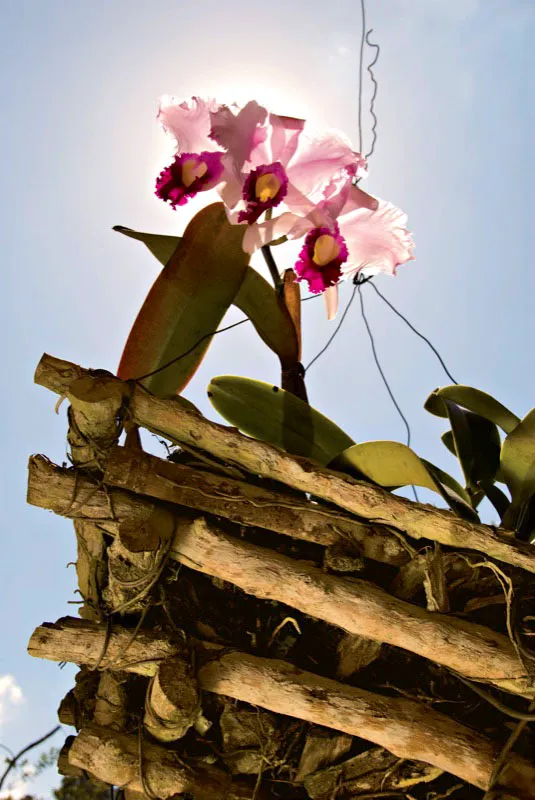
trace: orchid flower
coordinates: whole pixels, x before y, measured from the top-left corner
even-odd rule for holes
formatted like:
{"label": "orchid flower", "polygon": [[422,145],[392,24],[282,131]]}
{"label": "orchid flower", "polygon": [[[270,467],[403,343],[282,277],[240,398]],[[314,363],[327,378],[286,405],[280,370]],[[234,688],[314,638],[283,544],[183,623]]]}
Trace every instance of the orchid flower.
{"label": "orchid flower", "polygon": [[164,201],[168,201],[173,209],[178,205],[183,205],[200,191],[212,189],[221,181],[224,168],[222,162],[223,152],[209,135],[211,127],[210,113],[219,107],[215,101],[193,97],[191,102],[177,102],[175,97],[165,96],[160,101],[158,118],[164,130],[175,138],[178,152],[172,163],[161,172],[156,181],[156,195]]}
{"label": "orchid flower", "polygon": [[338,284],[343,278],[352,277],[361,272],[367,275],[382,273],[395,275],[397,267],[412,258],[413,240],[406,227],[407,215],[390,203],[373,197],[352,184],[342,175],[332,181],[330,196],[316,205],[309,204],[307,215],[300,216],[288,211],[273,219],[249,227],[243,242],[244,250],[250,253],[283,235],[295,239],[305,236],[304,244],[294,267],[298,281],[306,280],[311,293],[325,293],[328,319],[334,319],[338,308]]}
{"label": "orchid flower", "polygon": [[240,109],[237,105],[229,107],[195,97],[190,102],[178,102],[174,97],[164,97],[161,102],[158,117],[164,129],[176,139],[178,152],[172,164],[162,171],[156,182],[156,195],[176,208],[198,192],[217,187],[224,202],[230,222],[254,224],[265,211],[270,211],[284,201],[286,207],[298,213],[312,201],[320,202],[335,172],[344,169],[348,177],[363,177],[366,173],[364,157],[352,150],[350,142],[338,132],[315,133],[304,120],[272,114],[253,100]]}
{"label": "orchid flower", "polygon": [[[210,114],[212,123],[211,137],[227,150],[223,159],[226,169],[221,195],[228,209],[229,220],[234,223],[254,224],[262,214],[275,208],[283,201],[286,207],[298,213],[315,201],[323,200],[334,174],[342,170],[348,178],[366,175],[365,158],[352,150],[350,142],[336,131],[315,132],[305,120],[269,113],[255,103],[250,103],[236,115],[225,105]],[[256,130],[251,131],[252,114],[244,114],[251,107],[255,108],[257,124]]]}
{"label": "orchid flower", "polygon": [[[396,267],[412,258],[413,239],[405,226],[408,218],[401,210],[360,190],[352,181],[366,175],[366,162],[362,155],[352,150],[351,143],[338,131],[315,132],[305,120],[272,114],[253,100],[241,109],[194,97],[190,103],[166,97],[161,102],[158,118],[166,131],[175,137],[178,152],[172,164],[161,172],[156,185],[156,194],[176,208],[200,191],[217,188],[224,203],[229,221],[234,224],[246,224],[242,248],[249,253],[283,236],[292,239],[306,237],[295,267],[298,281],[307,280],[311,293],[325,293],[328,318],[333,320],[338,308],[338,283],[345,277],[382,272],[395,275]],[[283,204],[282,213],[272,218],[273,210]],[[265,221],[257,222],[266,211]]]}

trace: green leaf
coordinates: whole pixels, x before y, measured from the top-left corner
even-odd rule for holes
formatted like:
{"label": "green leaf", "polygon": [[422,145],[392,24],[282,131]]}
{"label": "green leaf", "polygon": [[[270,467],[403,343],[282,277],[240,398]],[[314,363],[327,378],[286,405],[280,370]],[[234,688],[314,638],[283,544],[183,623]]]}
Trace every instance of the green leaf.
{"label": "green leaf", "polygon": [[[417,456],[412,449],[402,443],[390,441],[372,441],[354,445],[339,455],[337,459],[338,463],[354,468],[371,480],[383,487],[390,488],[412,485],[421,486],[440,493],[437,484],[437,480],[445,484],[468,504],[470,499],[467,493],[453,478]],[[434,476],[429,470],[430,465],[434,472]]]}
{"label": "green leaf", "polygon": [[501,441],[497,426],[484,417],[466,410],[449,400],[444,399],[452,428],[452,438],[456,454],[459,460],[464,473],[467,487],[472,494],[478,491],[482,485],[488,485],[494,483],[500,462]]}
{"label": "green leaf", "polygon": [[298,344],[296,332],[291,318],[284,304],[270,284],[254,269],[248,267],[242,284],[239,291],[234,300],[234,304],[250,318],[257,332],[270,349],[278,355],[283,366],[292,365],[298,360]]}
{"label": "green leaf", "polygon": [[535,492],[535,409],[532,409],[505,439],[502,446],[500,466],[506,483],[511,493],[512,499],[515,506],[524,501]]}
{"label": "green leaf", "polygon": [[498,513],[502,522],[511,504],[509,499],[504,492],[494,485],[492,484],[483,486],[485,493],[492,504]]}
{"label": "green leaf", "polygon": [[124,226],[116,225],[113,230],[122,233],[127,236],[143,242],[154,256],[165,266],[181,241],[180,237],[149,233],[139,232]]}
{"label": "green leaf", "polygon": [[243,228],[228,222],[222,203],[216,203],[202,209],[190,222],[180,243],[154,283],[137,317],[125,346],[117,375],[123,379],[137,378],[161,368],[168,362],[182,355],[181,359],[141,382],[153,394],[162,397],[172,397],[185,387],[198,367],[222,318],[234,300],[244,279],[249,257],[242,250]]}
{"label": "green leaf", "polygon": [[442,399],[446,408],[452,431],[455,453],[459,461],[465,479],[466,487],[472,488],[471,476],[473,471],[474,459],[471,434],[467,418],[467,412],[458,405],[447,399]]}
{"label": "green leaf", "polygon": [[[257,332],[270,349],[278,355],[283,366],[292,365],[298,360],[298,346],[297,337],[293,323],[284,304],[269,283],[255,270],[248,266],[242,285],[234,300],[234,304],[250,318]],[[181,241],[180,237],[138,232],[123,226],[114,226],[114,230],[143,242],[157,259],[165,266]]]}
{"label": "green leaf", "polygon": [[[453,433],[450,429],[441,435],[441,439],[443,443],[451,453],[455,456],[457,456],[455,445],[453,437]],[[501,469],[498,465],[494,478],[494,481],[502,483],[505,483],[504,477],[502,473]],[[497,443],[499,447],[501,446],[499,443],[499,433],[498,436],[498,442],[494,437],[493,433],[493,441]]]}
{"label": "green leaf", "polygon": [[435,480],[440,494],[450,507],[453,510],[461,517],[475,521],[480,521],[475,509],[474,500],[458,482],[451,476],[425,459],[421,459],[431,475]]}
{"label": "green leaf", "polygon": [[505,433],[510,433],[520,421],[513,413],[487,393],[471,387],[459,385],[453,385],[437,389],[431,393],[425,402],[424,408],[432,414],[442,417],[447,417],[447,410],[442,400],[447,399],[485,418],[503,429]]}
{"label": "green leaf", "polygon": [[339,453],[354,444],[353,440],[329,419],[294,395],[270,384],[247,378],[235,376],[220,376],[212,379],[208,388],[208,395],[214,408],[229,422],[251,437],[273,444],[293,454],[307,457],[325,466]]}

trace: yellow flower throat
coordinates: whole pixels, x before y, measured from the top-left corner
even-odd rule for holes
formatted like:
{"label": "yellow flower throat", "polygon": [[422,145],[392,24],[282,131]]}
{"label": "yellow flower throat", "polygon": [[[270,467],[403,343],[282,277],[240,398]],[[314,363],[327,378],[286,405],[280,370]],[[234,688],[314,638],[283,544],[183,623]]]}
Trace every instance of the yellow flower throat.
{"label": "yellow flower throat", "polygon": [[313,261],[319,266],[325,266],[335,259],[339,255],[340,249],[338,244],[333,236],[326,234],[322,234],[316,241],[314,246]]}

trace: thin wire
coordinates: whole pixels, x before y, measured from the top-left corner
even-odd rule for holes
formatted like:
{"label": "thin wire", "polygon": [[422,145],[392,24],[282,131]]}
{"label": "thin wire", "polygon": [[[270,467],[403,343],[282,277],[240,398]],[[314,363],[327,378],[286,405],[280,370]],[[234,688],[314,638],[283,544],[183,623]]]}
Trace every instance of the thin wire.
{"label": "thin wire", "polygon": [[153,371],[133,379],[135,381],[140,381],[157,374],[188,355],[193,352],[202,341],[219,333],[227,331],[251,320],[248,317],[244,319],[225,327],[208,333],[199,338],[195,344],[186,351],[178,356],[170,360],[160,367]]}
{"label": "thin wire", "polygon": [[[199,344],[207,338],[234,328],[252,320],[248,317],[247,317],[239,321],[228,326],[210,332],[200,337],[194,345],[186,351],[178,356],[172,359],[154,371],[133,379],[132,380],[137,382],[160,372],[193,352]],[[304,302],[318,298],[321,295],[314,295],[303,299],[300,302]]]}
{"label": "thin wire", "polygon": [[380,53],[380,45],[370,42],[369,36],[373,31],[373,29],[369,29],[366,33],[366,42],[369,47],[376,48],[376,54],[374,58],[367,66],[367,70],[373,83],[374,88],[370,103],[370,113],[373,119],[373,123],[371,131],[373,136],[371,148],[369,152],[365,156],[366,160],[373,154],[377,139],[377,133],[376,131],[378,120],[376,115],[374,106],[378,89],[378,83],[375,77],[373,70],[374,65],[377,63]]}
{"label": "thin wire", "polygon": [[[382,368],[376,351],[374,338],[365,313],[362,293],[361,291],[362,283],[357,283],[356,288],[358,289],[362,316],[369,336],[374,359],[379,372],[392,401],[404,423],[407,431],[407,447],[411,445],[411,431],[410,426],[398,403],[397,402]],[[419,502],[418,494],[414,486],[412,486],[413,491],[416,501]]]}
{"label": "thin wire", "polygon": [[362,130],[362,94],[363,72],[363,56],[365,39],[366,25],[365,4],[364,0],[361,0],[362,31],[361,38],[359,64],[359,80],[358,103],[358,123],[359,145],[359,152],[362,152],[363,143]]}
{"label": "thin wire", "polygon": [[355,285],[353,289],[353,292],[348,302],[341,318],[335,330],[329,339],[326,344],[316,355],[311,361],[304,369],[305,375],[313,364],[318,360],[329,347],[334,339],[338,333],[343,323],[355,296],[357,286]]}
{"label": "thin wire", "polygon": [[381,298],[407,325],[417,336],[424,340],[434,353],[438,359],[449,379],[456,385],[458,385],[457,381],[453,378],[440,354],[428,338],[419,332],[408,320],[404,315],[399,312],[391,302],[380,292],[373,282],[371,286]]}

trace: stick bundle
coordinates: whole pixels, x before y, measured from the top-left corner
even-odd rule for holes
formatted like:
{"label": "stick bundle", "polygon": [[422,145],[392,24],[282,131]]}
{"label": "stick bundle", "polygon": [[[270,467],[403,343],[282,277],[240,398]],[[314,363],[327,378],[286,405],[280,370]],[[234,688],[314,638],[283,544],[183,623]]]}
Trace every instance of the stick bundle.
{"label": "stick bundle", "polygon": [[[535,700],[535,668],[519,621],[530,618],[521,602],[510,598],[523,591],[535,566],[535,548],[489,527],[459,519],[452,512],[414,503],[286,453],[207,420],[177,400],[160,400],[136,385],[44,355],[37,369],[35,381],[70,400],[68,437],[74,467],[60,469],[41,455],[30,458],[27,502],[73,519],[78,542],[78,580],[85,602],[79,619],[66,618],[37,627],[27,648],[32,656],[79,664],[79,679],[60,706],[60,719],[78,730],[60,757],[62,771],[83,769],[99,781],[123,787],[127,797],[169,797],[182,792],[198,798],[331,797],[385,796],[403,790],[422,800],[434,784],[436,797],[452,794],[456,784],[518,798],[535,798],[535,768],[529,726],[534,715],[523,699]],[[142,426],[179,446],[177,463],[142,452],[132,437],[118,447],[122,424]],[[512,725],[527,730],[510,753],[503,747]],[[502,604],[495,601],[502,588],[509,589]]]}

